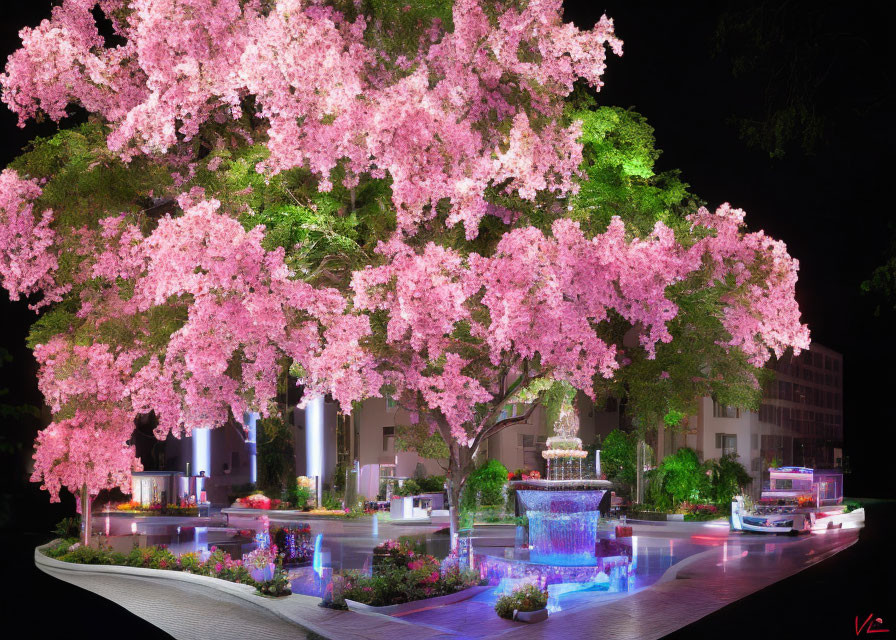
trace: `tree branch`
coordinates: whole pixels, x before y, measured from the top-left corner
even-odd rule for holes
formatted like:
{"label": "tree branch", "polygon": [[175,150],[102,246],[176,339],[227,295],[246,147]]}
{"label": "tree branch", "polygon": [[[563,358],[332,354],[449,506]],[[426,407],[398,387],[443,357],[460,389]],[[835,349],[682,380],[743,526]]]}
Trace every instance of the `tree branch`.
{"label": "tree branch", "polygon": [[490,437],[507,427],[524,422],[528,421],[534,411],[540,404],[540,400],[534,400],[524,414],[500,420],[489,427],[484,428],[474,439],[471,449],[475,451],[484,438]]}

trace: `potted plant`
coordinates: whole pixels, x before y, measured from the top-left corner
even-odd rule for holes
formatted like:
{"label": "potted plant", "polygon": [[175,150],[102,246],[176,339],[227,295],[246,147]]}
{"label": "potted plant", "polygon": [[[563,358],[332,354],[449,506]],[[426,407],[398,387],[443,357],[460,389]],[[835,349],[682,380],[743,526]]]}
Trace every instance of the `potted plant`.
{"label": "potted plant", "polygon": [[533,584],[524,584],[513,589],[511,593],[501,596],[495,604],[495,610],[498,615],[503,618],[529,623],[539,622],[548,619],[547,603],[548,593]]}

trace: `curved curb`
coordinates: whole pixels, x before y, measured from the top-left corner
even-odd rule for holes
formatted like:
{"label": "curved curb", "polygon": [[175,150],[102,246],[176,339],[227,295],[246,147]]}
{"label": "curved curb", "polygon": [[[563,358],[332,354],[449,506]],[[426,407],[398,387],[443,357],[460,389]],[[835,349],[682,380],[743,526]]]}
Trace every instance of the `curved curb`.
{"label": "curved curb", "polygon": [[490,586],[473,586],[454,593],[432,598],[427,598],[394,605],[374,606],[346,599],[346,603],[350,611],[365,614],[377,614],[389,616],[401,616],[455,603],[470,599],[491,588]]}
{"label": "curved curb", "polygon": [[669,567],[656,582],[647,586],[647,589],[665,582],[672,581],[677,579],[678,572],[682,569],[707,556],[717,553],[716,546],[705,551],[693,554],[683,559]]}
{"label": "curved curb", "polygon": [[[294,599],[307,599],[315,601],[320,599],[309,596],[294,594],[272,600],[257,594],[253,586],[229,582],[216,578],[169,570],[129,567],[114,565],[89,565],[65,562],[48,557],[41,552],[56,543],[58,539],[35,548],[34,556],[36,568],[58,579],[63,579],[57,573],[67,574],[71,576],[88,574],[93,576],[102,575],[113,575],[160,580],[169,580],[195,584],[234,597],[301,628],[324,638],[332,638],[331,632],[314,624],[290,615],[273,606],[273,602],[284,602]],[[76,580],[64,580],[80,587]]]}

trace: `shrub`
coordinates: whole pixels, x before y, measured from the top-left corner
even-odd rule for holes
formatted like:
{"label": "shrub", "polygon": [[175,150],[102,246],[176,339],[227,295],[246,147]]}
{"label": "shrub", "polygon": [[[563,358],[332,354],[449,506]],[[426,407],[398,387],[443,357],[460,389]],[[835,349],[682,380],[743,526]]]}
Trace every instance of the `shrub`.
{"label": "shrub", "polygon": [[312,498],[312,493],[310,488],[300,485],[297,483],[292,486],[288,494],[288,500],[298,509],[304,509],[308,508],[308,501]]}
{"label": "shrub", "polygon": [[862,504],[860,502],[853,500],[848,500],[844,502],[844,513],[849,513],[860,508],[862,508]]}
{"label": "shrub", "polygon": [[322,493],[321,500],[321,508],[328,510],[343,510],[343,504],[341,498],[333,492],[327,491]]}
{"label": "shrub", "polygon": [[479,504],[492,506],[502,504],[504,499],[503,490],[508,478],[508,469],[495,458],[487,461],[470,474],[465,486],[461,504],[469,509],[477,504],[477,494],[479,497]]}
{"label": "shrub", "polygon": [[77,537],[73,537],[67,538],[61,540],[56,544],[43,550],[44,555],[51,558],[57,559],[69,552],[69,549],[74,545],[79,544],[79,541]]}
{"label": "shrub", "polygon": [[629,488],[636,483],[637,451],[637,440],[635,435],[624,432],[618,429],[613,429],[603,440],[600,447],[602,472],[610,479],[622,484]]}
{"label": "shrub", "polygon": [[663,459],[659,466],[660,486],[655,489],[666,493],[671,501],[671,505],[675,507],[685,501],[693,502],[699,500],[708,494],[709,482],[704,466],[700,463],[697,453],[693,449],[683,448]]}
{"label": "shrub", "polygon": [[80,533],[80,518],[72,517],[66,517],[59,521],[55,527],[53,533],[61,538],[78,538]]}
{"label": "shrub", "polygon": [[446,479],[445,476],[428,476],[416,480],[421,493],[442,493],[445,489],[445,483]]}
{"label": "shrub", "polygon": [[515,612],[526,612],[535,611],[547,607],[548,592],[542,590],[537,586],[533,584],[526,584],[517,587],[509,594],[501,596],[497,601],[495,605],[495,611],[500,617],[508,619],[513,619]]}
{"label": "shrub", "polygon": [[745,467],[737,461],[737,454],[728,454],[723,456],[718,460],[711,460],[706,463],[710,474],[710,497],[715,504],[722,505],[728,505],[729,510],[732,498],[742,492],[742,488],[751,483],[752,479]]}
{"label": "shrub", "polygon": [[122,554],[112,554],[107,549],[90,546],[89,548],[78,543],[74,543],[66,552],[57,559],[67,562],[82,564],[97,565],[107,565],[120,564],[123,558]]}
{"label": "shrub", "polygon": [[61,542],[55,546],[44,551],[44,555],[67,562],[97,565],[112,565],[178,571],[217,578],[233,582],[251,585],[255,584],[243,563],[242,559],[234,560],[226,553],[213,547],[208,557],[204,562],[200,560],[198,553],[192,552],[176,556],[163,545],[142,548],[136,546],[127,554],[117,553],[101,544],[95,547],[85,547],[70,539]]}
{"label": "shrub", "polygon": [[395,487],[393,494],[394,496],[405,497],[418,495],[421,492],[419,484],[413,479],[407,479],[399,486]]}

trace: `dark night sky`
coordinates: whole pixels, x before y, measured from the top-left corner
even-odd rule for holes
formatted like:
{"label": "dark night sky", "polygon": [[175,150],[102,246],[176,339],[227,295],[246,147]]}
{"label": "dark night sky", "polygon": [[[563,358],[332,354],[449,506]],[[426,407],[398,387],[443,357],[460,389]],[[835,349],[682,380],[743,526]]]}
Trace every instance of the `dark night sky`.
{"label": "dark night sky", "polygon": [[[884,63],[890,55],[884,26],[893,24],[894,10],[884,3],[844,4],[808,2],[784,3],[792,9],[804,5],[822,13],[824,28],[818,45],[825,47],[827,74],[818,93],[819,108],[832,114],[824,143],[810,156],[797,147],[780,160],[770,160],[766,152],[749,149],[728,119],[737,113],[759,113],[770,81],[760,76],[734,78],[726,55],[713,56],[712,38],[722,13],[748,5],[719,2],[708,6],[672,7],[670,3],[568,2],[567,15],[581,26],[591,26],[604,11],[616,21],[617,34],[625,41],[625,56],[610,56],[600,103],[635,108],[654,125],[659,148],[664,150],[659,169],[681,169],[684,179],[711,208],[726,201],[747,210],[747,224],[786,241],[791,253],[801,261],[798,298],[814,340],[845,354],[845,452],[856,472],[847,481],[847,492],[854,495],[893,495],[892,476],[885,474],[896,448],[888,402],[896,345],[890,332],[894,314],[873,318],[874,300],[860,294],[859,285],[886,256],[891,206],[885,198],[886,171],[895,139],[888,91],[893,83]],[[10,303],[5,293],[0,293],[0,316],[6,325],[2,342],[13,354],[15,362],[0,369],[0,388],[9,387],[12,397],[38,402],[33,357],[23,345],[32,314],[22,302]],[[50,2],[13,3],[4,7],[0,22],[0,60],[18,45],[17,29],[47,16]],[[0,131],[4,132],[0,160],[5,165],[33,135],[52,132],[53,124],[15,127],[15,117],[0,106]],[[832,46],[821,39],[828,31],[842,38]],[[779,28],[796,30],[799,20],[782,21]]]}

